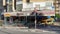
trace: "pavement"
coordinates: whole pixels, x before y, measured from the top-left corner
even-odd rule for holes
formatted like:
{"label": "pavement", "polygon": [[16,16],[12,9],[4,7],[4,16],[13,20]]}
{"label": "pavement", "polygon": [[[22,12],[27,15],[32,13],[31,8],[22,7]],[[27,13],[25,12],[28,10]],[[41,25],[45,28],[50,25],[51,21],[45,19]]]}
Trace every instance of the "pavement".
{"label": "pavement", "polygon": [[13,30],[11,29],[20,31],[24,30],[25,31],[40,31],[40,32],[44,30],[47,31],[54,31],[59,30],[60,32],[60,23],[59,22],[55,22],[55,24],[54,25],[50,25],[43,27],[45,26],[38,26],[37,29],[30,29],[27,27],[17,27],[16,25],[16,27],[9,25],[11,26],[3,25],[5,26],[0,26],[0,28],[10,29]]}
{"label": "pavement", "polygon": [[44,26],[39,26],[40,28],[37,27],[37,29],[30,29],[27,27],[17,27],[7,26],[4,26],[0,27],[0,29],[6,29],[13,30],[11,29],[18,31],[25,31],[29,32],[27,31],[34,32],[38,32],[47,31],[45,32],[52,31],[60,31],[60,26],[50,26],[42,27]]}
{"label": "pavement", "polygon": [[38,29],[30,29],[26,27],[18,27],[6,26],[0,26],[0,34],[60,34],[60,26],[56,26],[50,25],[51,26],[41,27]]}
{"label": "pavement", "polygon": [[[34,29],[29,29],[26,27],[27,28],[23,27],[17,27],[5,26],[1,27],[3,26],[0,26],[0,34],[60,34],[60,30],[56,30],[59,29],[60,29],[60,27],[58,27],[54,26],[56,27],[52,26],[52,28],[49,26],[48,25],[48,30],[46,26],[46,28]],[[49,28],[54,29],[55,27],[55,30],[49,30],[51,29]]]}
{"label": "pavement", "polygon": [[23,27],[0,27],[0,29],[5,29],[15,31],[20,31],[29,32],[27,31],[32,32],[42,32],[44,30],[40,29],[30,29]]}
{"label": "pavement", "polygon": [[[37,30],[39,31],[35,31],[35,29],[30,29],[29,31],[25,31],[23,30],[21,31],[20,29],[16,29],[8,28],[0,28],[0,34],[60,34],[60,30],[59,32],[57,31],[50,31],[40,30],[36,29]],[[31,30],[31,31],[30,32],[30,30]]]}

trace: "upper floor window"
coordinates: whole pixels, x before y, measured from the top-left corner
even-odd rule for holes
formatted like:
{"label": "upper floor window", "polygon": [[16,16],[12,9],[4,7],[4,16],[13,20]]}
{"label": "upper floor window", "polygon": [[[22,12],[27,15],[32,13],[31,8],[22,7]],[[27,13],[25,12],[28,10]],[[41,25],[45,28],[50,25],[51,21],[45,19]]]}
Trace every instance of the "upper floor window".
{"label": "upper floor window", "polygon": [[8,2],[12,2],[12,0],[5,0]]}
{"label": "upper floor window", "polygon": [[16,0],[16,2],[21,1],[23,0]]}
{"label": "upper floor window", "polygon": [[16,0],[15,4],[16,2],[15,7],[16,11],[22,11],[22,0]]}
{"label": "upper floor window", "polygon": [[18,4],[17,6],[16,4],[16,10],[18,11],[22,11],[22,4]]}
{"label": "upper floor window", "polygon": [[47,7],[52,6],[52,3],[51,2],[47,2],[46,5]]}
{"label": "upper floor window", "polygon": [[30,0],[26,0],[27,3],[30,3]]}
{"label": "upper floor window", "polygon": [[7,11],[12,12],[13,10],[12,9],[12,5],[7,5]]}

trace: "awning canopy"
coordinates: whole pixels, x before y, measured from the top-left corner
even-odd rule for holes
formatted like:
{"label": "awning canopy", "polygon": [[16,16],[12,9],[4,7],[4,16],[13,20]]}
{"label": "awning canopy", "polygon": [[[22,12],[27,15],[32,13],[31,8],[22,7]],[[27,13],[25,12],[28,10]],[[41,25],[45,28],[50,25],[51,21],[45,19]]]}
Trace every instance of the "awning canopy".
{"label": "awning canopy", "polygon": [[[10,16],[33,16],[35,15],[31,15],[32,11],[26,11],[22,12],[5,12],[4,14],[5,16],[10,14]],[[55,11],[37,11],[38,14],[41,14],[39,13],[45,14],[41,16],[55,16]]]}

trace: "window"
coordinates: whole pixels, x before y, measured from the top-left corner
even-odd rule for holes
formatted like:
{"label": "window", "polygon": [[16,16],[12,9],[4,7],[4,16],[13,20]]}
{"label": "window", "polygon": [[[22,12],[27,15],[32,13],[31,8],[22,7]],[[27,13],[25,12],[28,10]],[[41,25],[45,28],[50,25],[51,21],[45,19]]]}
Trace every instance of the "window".
{"label": "window", "polygon": [[54,10],[54,7],[53,2],[46,2],[46,7],[45,5],[46,9],[47,10]]}
{"label": "window", "polygon": [[12,6],[11,4],[9,8],[10,10],[8,11],[12,11]]}
{"label": "window", "polygon": [[10,2],[9,3],[13,1],[11,0],[6,0],[6,2]]}
{"label": "window", "polygon": [[52,3],[50,2],[46,2],[46,6],[49,6],[47,7],[52,6]]}
{"label": "window", "polygon": [[33,3],[32,3],[27,4],[26,2],[26,5],[23,5],[23,9],[26,11],[30,10],[34,10]]}
{"label": "window", "polygon": [[26,0],[27,3],[30,3],[30,0]]}
{"label": "window", "polygon": [[14,0],[15,2],[14,3],[14,7],[16,11],[16,0]]}
{"label": "window", "polygon": [[21,0],[16,0],[16,2],[23,1]]}
{"label": "window", "polygon": [[1,0],[0,1],[0,7],[4,6],[3,5],[3,1]]}
{"label": "window", "polygon": [[12,9],[12,5],[7,5],[7,11],[10,11],[11,13]]}
{"label": "window", "polygon": [[[15,9],[16,9],[16,11],[22,11],[22,6],[24,6],[22,5],[22,0],[16,0],[16,2],[14,3],[15,4]],[[16,3],[16,4],[15,3]]]}
{"label": "window", "polygon": [[9,21],[9,17],[5,17],[7,18],[7,21]]}
{"label": "window", "polygon": [[18,11],[22,11],[22,4],[18,4],[17,6],[16,4],[16,10]]}

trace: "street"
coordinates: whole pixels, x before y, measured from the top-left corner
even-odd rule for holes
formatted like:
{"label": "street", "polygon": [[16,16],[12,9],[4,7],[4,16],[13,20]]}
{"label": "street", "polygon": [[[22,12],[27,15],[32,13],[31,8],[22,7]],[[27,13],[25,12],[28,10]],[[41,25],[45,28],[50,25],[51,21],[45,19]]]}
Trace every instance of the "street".
{"label": "street", "polygon": [[0,0],[0,34],[60,34],[60,1],[58,0]]}
{"label": "street", "polygon": [[[36,32],[35,29],[21,28],[19,27],[6,26],[4,27],[2,26],[2,27],[0,27],[0,34],[60,34],[60,26],[53,26],[53,25],[51,25],[49,26],[49,25],[44,27],[42,25],[41,26],[39,26],[39,29],[36,29]],[[38,28],[38,27],[37,28]]]}
{"label": "street", "polygon": [[37,32],[25,31],[23,30],[21,31],[17,29],[17,30],[4,28],[0,28],[0,34],[60,34],[60,31],[56,30],[58,31],[45,31]]}

